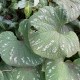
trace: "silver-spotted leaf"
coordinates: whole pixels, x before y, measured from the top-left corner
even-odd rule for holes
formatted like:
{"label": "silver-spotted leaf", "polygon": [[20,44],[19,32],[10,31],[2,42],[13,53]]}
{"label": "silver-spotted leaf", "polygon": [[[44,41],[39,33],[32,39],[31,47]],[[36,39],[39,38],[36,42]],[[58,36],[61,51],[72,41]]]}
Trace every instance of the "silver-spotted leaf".
{"label": "silver-spotted leaf", "polygon": [[[79,78],[80,75],[77,70],[75,69],[74,65],[72,63],[65,63],[65,62],[63,62],[62,60],[58,60],[58,61],[51,61],[51,60],[49,60],[46,62],[46,65],[45,65],[46,69],[45,69],[45,76],[46,76],[46,80],[80,80],[80,78]],[[78,76],[79,75],[79,76]]]}
{"label": "silver-spotted leaf", "polygon": [[55,2],[61,7],[63,7],[63,8],[66,12],[67,17],[67,21],[72,21],[78,18],[80,13],[80,4],[78,3],[77,2],[77,1],[80,2],[80,1],[77,0],[52,0]]}
{"label": "silver-spotted leaf", "polygon": [[28,22],[30,22],[26,19],[22,21],[21,22],[19,25],[19,27],[18,32],[19,30],[21,37],[22,35],[23,40],[27,47],[28,45],[29,47],[28,35]]}
{"label": "silver-spotted leaf", "polygon": [[80,3],[80,0],[70,0],[78,4]]}
{"label": "silver-spotted leaf", "polygon": [[[0,75],[0,80],[36,80],[40,80],[40,75],[38,71],[37,70],[37,69],[31,67],[21,68],[14,68],[4,64],[0,64],[0,69],[2,72]],[[2,75],[2,79],[1,77]],[[4,78],[5,79],[3,79],[3,78]]]}
{"label": "silver-spotted leaf", "polygon": [[51,59],[55,59],[61,57],[70,57],[76,53],[79,49],[79,41],[77,35],[72,31],[68,25],[65,25],[67,21],[67,17],[65,13],[65,9],[64,11],[61,7],[52,8],[54,7],[47,7],[49,6],[42,8],[36,13],[32,16],[31,16],[30,20],[31,28],[29,27],[28,37],[29,37],[30,44],[34,52],[39,55],[43,57]]}
{"label": "silver-spotted leaf", "polygon": [[28,26],[30,26],[30,24],[27,24],[30,22],[26,19],[22,21],[21,22],[19,25],[19,27],[18,32],[19,30],[21,37],[22,35],[23,40],[27,47],[28,46],[30,48],[31,48],[29,43],[28,36]]}
{"label": "silver-spotted leaf", "polygon": [[1,57],[3,60],[4,61],[8,64],[8,65],[21,67],[26,66],[35,66],[41,64],[43,61],[44,60],[40,57],[34,54],[33,54],[32,50],[25,45],[23,41],[18,41],[15,35],[11,32],[6,31],[6,32],[1,33],[0,36],[0,51]]}

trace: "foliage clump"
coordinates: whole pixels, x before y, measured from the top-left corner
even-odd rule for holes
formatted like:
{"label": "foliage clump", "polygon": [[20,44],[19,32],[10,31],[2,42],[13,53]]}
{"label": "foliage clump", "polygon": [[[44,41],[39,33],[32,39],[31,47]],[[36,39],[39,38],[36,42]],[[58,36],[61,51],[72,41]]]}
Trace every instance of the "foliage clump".
{"label": "foliage clump", "polygon": [[80,40],[80,0],[0,0],[0,80],[80,80]]}

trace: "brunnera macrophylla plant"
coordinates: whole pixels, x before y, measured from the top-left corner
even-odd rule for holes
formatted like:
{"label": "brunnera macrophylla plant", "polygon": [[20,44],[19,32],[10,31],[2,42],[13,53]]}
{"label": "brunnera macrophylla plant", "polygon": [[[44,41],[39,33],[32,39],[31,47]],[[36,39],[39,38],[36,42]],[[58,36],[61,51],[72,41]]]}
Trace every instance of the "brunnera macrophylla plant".
{"label": "brunnera macrophylla plant", "polygon": [[78,0],[33,0],[0,0],[0,59],[1,57],[0,64],[0,80],[80,80],[80,48],[79,43],[80,35],[79,30],[80,32],[80,1]]}

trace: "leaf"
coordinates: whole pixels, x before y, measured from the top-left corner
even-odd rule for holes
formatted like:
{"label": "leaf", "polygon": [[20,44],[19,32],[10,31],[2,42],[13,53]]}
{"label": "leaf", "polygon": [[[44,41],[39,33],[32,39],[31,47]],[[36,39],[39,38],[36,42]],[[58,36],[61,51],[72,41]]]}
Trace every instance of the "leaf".
{"label": "leaf", "polygon": [[0,69],[0,80],[4,80],[4,77],[2,71]]}
{"label": "leaf", "polygon": [[41,71],[40,74],[41,77],[40,78],[41,80],[45,80],[45,72]]}
{"label": "leaf", "polygon": [[32,12],[31,4],[28,0],[27,3],[24,9],[24,12],[27,18],[30,17],[30,16]]}
{"label": "leaf", "polygon": [[13,66],[23,67],[30,66],[35,66],[41,64],[43,61],[44,60],[40,57],[34,54],[33,54],[32,50],[25,45],[23,41],[18,41],[14,34],[11,32],[7,31],[0,34],[0,50],[1,58],[2,58],[5,63],[6,61],[6,64]]}
{"label": "leaf", "polygon": [[0,13],[2,10],[2,3],[0,3]]}
{"label": "leaf", "polygon": [[27,7],[28,5],[28,8],[30,3],[30,7],[33,7],[33,0],[28,0],[30,1],[26,0],[21,0],[19,1],[17,6],[21,9]]}
{"label": "leaf", "polygon": [[80,2],[79,0],[52,0],[55,2],[60,6],[63,7],[63,8],[66,12],[67,17],[68,21],[72,21],[78,18],[80,13],[80,4],[78,3],[77,2],[77,1]]}
{"label": "leaf", "polygon": [[39,0],[39,1],[38,5],[34,6],[38,9],[48,5],[48,0]]}
{"label": "leaf", "polygon": [[37,6],[40,0],[34,0],[34,6]]}
{"label": "leaf", "polygon": [[[66,25],[67,21],[67,17],[65,13],[65,9],[64,11],[61,7],[58,7],[54,8],[49,6],[48,8],[48,6],[43,8],[42,8],[36,13],[32,16],[30,17],[30,21],[31,27],[29,27],[28,35],[29,39],[29,40],[31,47],[35,53],[43,57],[51,59],[54,59],[62,57],[70,57],[76,53],[79,49],[79,41],[77,36],[72,30],[69,26],[70,25]],[[32,28],[33,26],[33,30]]]}
{"label": "leaf", "polygon": [[78,52],[79,56],[80,58],[80,48]]}
{"label": "leaf", "polygon": [[18,0],[11,0],[11,4],[10,7],[12,7],[14,9],[18,9],[18,2],[17,4]]}
{"label": "leaf", "polygon": [[74,26],[72,27],[76,27],[80,28],[80,21],[79,20],[75,20],[70,23]]}
{"label": "leaf", "polygon": [[39,5],[40,4],[43,6],[47,6],[48,4],[48,0],[40,0],[40,1]]}
{"label": "leaf", "polygon": [[14,2],[12,2],[10,6],[12,9],[18,9],[18,3]]}
{"label": "leaf", "polygon": [[29,23],[28,19],[24,19],[24,20],[20,22],[18,32],[19,30],[21,37],[22,35],[23,40],[27,47],[28,46],[29,47],[28,34],[28,29]]}
{"label": "leaf", "polygon": [[[78,72],[75,68],[73,64],[68,62],[67,63],[62,61],[62,59],[61,61],[60,59],[55,61],[49,60],[47,61],[45,66],[46,66],[45,72],[46,80],[79,80],[79,78],[80,74]],[[78,77],[78,75],[79,75],[79,76]]]}
{"label": "leaf", "polygon": [[25,7],[26,5],[26,0],[22,0],[18,2],[18,7],[21,9]]}
{"label": "leaf", "polygon": [[7,27],[8,29],[8,25],[5,23],[1,21],[0,22],[0,27],[5,30],[6,30]]}
{"label": "leaf", "polygon": [[[14,68],[4,64],[2,64],[0,65],[1,67],[0,68],[2,72],[3,76],[2,79],[0,76],[1,79],[0,80],[36,80],[40,80],[40,75],[37,70],[38,69],[32,68]],[[1,77],[1,73],[0,75]],[[4,79],[3,78],[4,76]]]}
{"label": "leaf", "polygon": [[0,0],[0,2],[2,5],[2,7],[5,7],[6,5],[6,0]]}
{"label": "leaf", "polygon": [[73,61],[75,62],[73,62],[76,66],[76,68],[79,72],[80,74],[80,58],[77,59]]}
{"label": "leaf", "polygon": [[79,4],[80,2],[80,0],[70,0],[72,1]]}

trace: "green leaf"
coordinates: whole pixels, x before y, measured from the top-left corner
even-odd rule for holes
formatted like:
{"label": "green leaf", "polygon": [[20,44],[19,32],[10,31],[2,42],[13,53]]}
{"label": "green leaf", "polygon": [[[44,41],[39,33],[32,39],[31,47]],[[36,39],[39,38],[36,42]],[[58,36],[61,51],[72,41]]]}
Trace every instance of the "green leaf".
{"label": "green leaf", "polygon": [[0,69],[0,80],[4,80],[4,77],[2,71]]}
{"label": "green leaf", "polygon": [[18,32],[19,30],[21,37],[22,35],[23,40],[27,47],[28,46],[29,47],[28,34],[28,28],[29,24],[27,23],[29,23],[28,19],[24,19],[24,20],[20,22]]}
{"label": "green leaf", "polygon": [[66,25],[67,21],[67,15],[65,14],[65,10],[64,10],[60,7],[52,8],[54,7],[47,7],[49,6],[42,8],[36,13],[32,16],[30,17],[30,21],[31,27],[29,27],[28,37],[29,37],[30,44],[34,52],[39,55],[46,58],[53,59],[59,58],[62,57],[70,57],[76,53],[79,49],[79,41],[77,36],[72,30],[69,26],[70,25]]}
{"label": "green leaf", "polygon": [[77,59],[73,62],[76,66],[76,68],[79,72],[80,74],[80,58]]}
{"label": "green leaf", "polygon": [[7,27],[8,29],[8,25],[5,23],[1,21],[0,22],[0,27],[5,30],[6,30]]}
{"label": "green leaf", "polygon": [[[80,14],[80,6],[79,2],[80,2],[79,0],[52,0],[55,2],[60,6],[63,7],[63,8],[66,12],[67,17],[68,21],[72,21],[78,18]],[[78,3],[77,4],[77,2],[78,2]]]}
{"label": "green leaf", "polygon": [[18,9],[18,3],[14,2],[9,6],[13,9]]}
{"label": "green leaf", "polygon": [[78,4],[80,3],[80,0],[70,0]]}
{"label": "green leaf", "polygon": [[2,3],[2,7],[5,7],[6,5],[6,0],[0,0],[0,3]]}
{"label": "green leaf", "polygon": [[24,9],[24,12],[27,18],[30,17],[30,16],[32,12],[31,4],[28,0],[27,3]]}
{"label": "green leaf", "polygon": [[80,28],[80,21],[79,20],[75,20],[71,22],[71,25],[73,25],[73,27],[77,27]]}
{"label": "green leaf", "polygon": [[39,4],[35,7],[40,8],[48,5],[48,0],[39,0]]}
{"label": "green leaf", "polygon": [[0,80],[40,80],[40,75],[38,71],[37,70],[37,69],[31,67],[27,68],[29,67],[23,68],[14,68],[4,64],[2,64],[0,65],[1,67],[0,68],[2,72],[0,75],[1,77],[2,75],[2,79],[0,76],[1,79]]}
{"label": "green leaf", "polygon": [[11,0],[13,4],[14,3],[15,3],[19,0]]}
{"label": "green leaf", "polygon": [[41,64],[43,61],[44,60],[40,57],[34,54],[33,54],[32,50],[25,45],[23,41],[18,41],[15,35],[11,32],[6,31],[6,32],[1,33],[0,36],[0,51],[1,57],[3,60],[4,61],[9,65],[14,66],[22,67],[27,66],[35,66]]}
{"label": "green leaf", "polygon": [[79,56],[80,58],[80,48],[78,52]]}
{"label": "green leaf", "polygon": [[45,80],[45,72],[41,71],[40,74],[41,77],[40,78],[41,80]]}
{"label": "green leaf", "polygon": [[43,6],[47,6],[48,4],[48,0],[40,0],[40,4]]}
{"label": "green leaf", "polygon": [[11,5],[9,6],[13,9],[18,9],[18,2],[17,4],[18,0],[11,0]]}
{"label": "green leaf", "polygon": [[20,22],[18,31],[20,32],[20,37],[21,35],[24,42],[26,45],[26,46],[30,47],[28,37],[28,26],[30,26],[29,21],[28,19],[24,19],[24,20]]}
{"label": "green leaf", "polygon": [[[49,60],[47,61],[45,66],[46,66],[45,72],[46,80],[79,80],[79,78],[80,74],[78,72],[75,68],[73,64],[68,62],[67,63],[62,61],[62,60],[53,61]],[[78,77],[78,75],[79,75],[79,76]]]}

